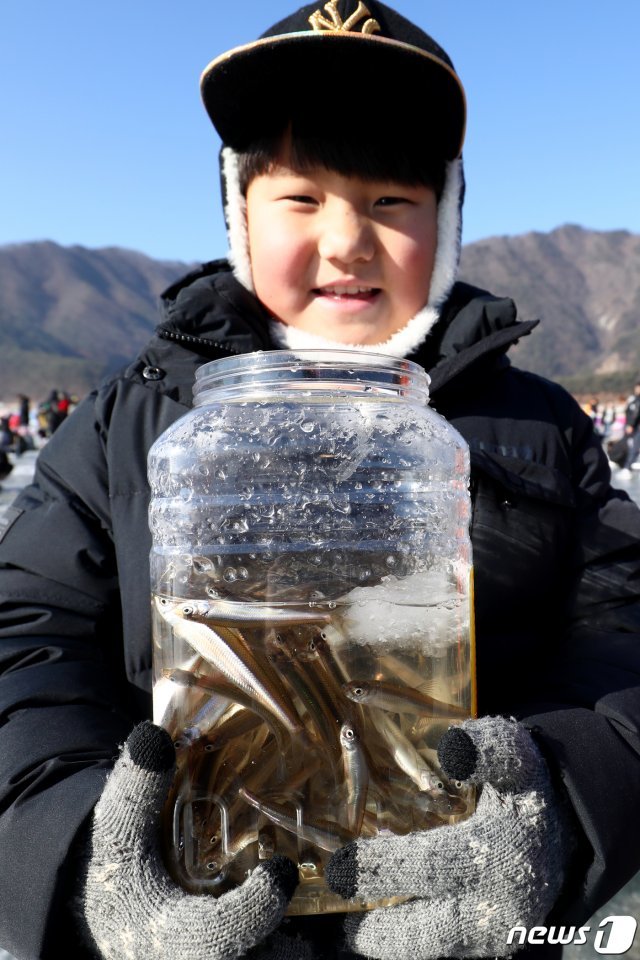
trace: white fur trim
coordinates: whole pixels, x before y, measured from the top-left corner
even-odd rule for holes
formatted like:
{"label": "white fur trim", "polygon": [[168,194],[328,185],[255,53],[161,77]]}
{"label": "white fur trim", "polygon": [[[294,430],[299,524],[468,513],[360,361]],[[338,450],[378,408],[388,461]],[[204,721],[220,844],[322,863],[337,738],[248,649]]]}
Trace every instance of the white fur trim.
{"label": "white fur trim", "polygon": [[436,255],[428,299],[428,305],[435,307],[441,306],[448,296],[455,282],[459,265],[462,227],[461,214],[462,162],[460,158],[447,163],[446,167],[444,188],[438,207],[438,231]]}
{"label": "white fur trim", "polygon": [[254,293],[252,273],[249,255],[249,250],[246,207],[246,201],[240,190],[237,153],[229,147],[225,147],[222,152],[222,170],[225,188],[225,218],[227,226],[229,249],[229,260],[236,278],[245,288]]}
{"label": "white fur trim", "polygon": [[291,326],[275,320],[270,321],[270,331],[272,338],[281,348],[294,350],[307,349],[338,349],[380,353],[399,358],[406,357],[420,345],[438,319],[439,315],[437,310],[427,306],[412,318],[405,327],[395,333],[386,342],[371,344],[353,344],[335,341],[296,327]]}
{"label": "white fur trim", "polygon": [[[270,330],[274,342],[287,349],[304,349],[313,348],[371,350],[397,357],[407,356],[423,342],[439,318],[439,308],[449,295],[456,278],[460,254],[461,238],[461,215],[462,161],[458,159],[447,162],[443,192],[438,207],[436,254],[427,303],[404,327],[382,343],[367,345],[339,343],[277,321],[271,321]],[[235,276],[246,289],[255,293],[249,256],[245,198],[240,194],[237,153],[225,146],[222,153],[223,171],[226,194],[226,216],[229,244],[229,258]]]}

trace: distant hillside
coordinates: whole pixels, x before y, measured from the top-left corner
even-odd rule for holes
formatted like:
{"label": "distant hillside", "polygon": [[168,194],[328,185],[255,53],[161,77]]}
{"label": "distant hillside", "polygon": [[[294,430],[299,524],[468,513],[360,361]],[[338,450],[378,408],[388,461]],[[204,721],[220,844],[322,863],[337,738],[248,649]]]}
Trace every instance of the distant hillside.
{"label": "distant hillside", "polygon": [[617,373],[619,382],[629,386],[640,370],[640,236],[624,231],[600,232],[586,230],[577,226],[565,226],[548,233],[530,233],[514,237],[496,237],[470,244],[462,250],[461,277],[496,293],[510,296],[517,302],[519,319],[541,318],[541,326],[529,337],[524,338],[509,354],[515,364],[562,381],[605,382]]}
{"label": "distant hillside", "polygon": [[148,338],[158,321],[157,298],[161,291],[189,268],[183,263],[157,261],[142,254],[118,248],[91,250],[80,246],[64,247],[45,241],[39,242],[0,246],[0,398],[11,402],[17,392],[24,392],[37,399],[47,395],[52,388],[65,389],[83,395],[104,376],[131,359]]}
{"label": "distant hillside", "polygon": [[[157,300],[162,290],[191,267],[185,263],[156,261],[139,253],[118,248],[91,250],[80,246],[64,247],[48,241],[0,246],[0,399],[11,402],[17,392],[25,392],[38,400],[55,387],[83,394],[107,374],[126,362],[143,346],[158,321]],[[461,278],[517,301],[520,319],[541,318],[541,326],[511,351],[516,364],[573,385],[580,376],[587,385],[615,374],[626,387],[640,370],[640,237],[624,231],[597,232],[567,225],[547,234],[531,233],[515,237],[497,237],[470,244],[463,248]]]}

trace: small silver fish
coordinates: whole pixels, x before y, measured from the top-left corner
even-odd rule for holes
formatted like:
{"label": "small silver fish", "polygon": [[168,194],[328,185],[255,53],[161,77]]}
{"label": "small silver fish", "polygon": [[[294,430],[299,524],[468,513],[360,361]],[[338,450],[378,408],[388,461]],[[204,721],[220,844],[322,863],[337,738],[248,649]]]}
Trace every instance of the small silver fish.
{"label": "small silver fish", "polygon": [[165,671],[167,675],[173,682],[182,686],[193,687],[208,691],[211,696],[192,719],[189,729],[194,728],[205,734],[223,715],[231,701],[254,713],[278,736],[278,731],[274,721],[273,710],[268,708],[251,694],[229,679],[222,672],[207,676],[191,673],[178,669]]}
{"label": "small silver fish", "polygon": [[355,834],[359,834],[362,824],[367,796],[369,772],[366,756],[359,736],[354,726],[350,722],[346,722],[341,725],[339,740],[341,748],[345,782],[347,786],[346,811],[348,829]]}
{"label": "small silver fish", "polygon": [[347,698],[359,704],[376,707],[389,712],[407,714],[426,713],[435,717],[466,718],[469,714],[460,707],[454,704],[445,703],[410,687],[402,687],[377,680],[364,681],[356,679],[343,684],[342,690]]}
{"label": "small silver fish", "polygon": [[418,689],[425,681],[425,675],[408,663],[401,657],[391,654],[384,654],[380,659],[380,663],[386,676],[392,675],[397,677],[405,684],[411,688]]}
{"label": "small silver fish", "polygon": [[[153,687],[153,722],[158,725],[169,729],[176,713],[176,705],[175,701],[176,693],[175,685],[170,682],[165,670],[156,680]],[[199,658],[194,654],[182,665],[185,672],[193,668]]]}
{"label": "small silver fish", "polygon": [[229,715],[212,731],[204,738],[205,742],[204,749],[210,752],[218,750],[231,741],[239,738],[254,730],[261,722],[261,717],[256,713],[244,707],[238,707],[237,711]]}
{"label": "small silver fish", "polygon": [[223,851],[221,845],[212,845],[206,848],[204,853],[207,869],[212,871],[219,870],[230,864],[242,851],[252,844],[258,842],[258,838],[254,827],[246,828],[227,844],[227,848]]}
{"label": "small silver fish", "polygon": [[183,640],[235,685],[255,699],[280,721],[289,732],[296,733],[302,726],[291,704],[286,702],[277,684],[270,684],[248,649],[239,643],[234,643],[235,638],[230,630],[226,640],[219,633],[203,623],[183,617],[181,610],[182,603],[156,596],[155,601],[157,610],[171,627],[175,636]]}
{"label": "small silver fish", "polygon": [[273,826],[264,826],[260,831],[258,835],[258,856],[260,860],[270,859],[276,853],[276,841]]}
{"label": "small silver fish", "polygon": [[[253,758],[244,772],[242,784],[247,790],[252,791],[260,790],[270,783],[282,781],[283,777],[281,768],[282,752],[277,742],[272,739],[265,743],[258,756]],[[242,785],[238,781],[235,785],[236,791]]]}
{"label": "small silver fish", "polygon": [[280,653],[280,645],[270,644],[272,660],[281,675],[299,700],[304,712],[316,733],[319,744],[330,751],[335,762],[339,761],[340,749],[338,741],[340,723],[343,718],[336,708],[328,690],[320,683],[306,664],[293,657]]}
{"label": "small silver fish", "polygon": [[344,637],[334,627],[326,627],[323,631],[310,640],[308,648],[310,654],[318,658],[323,669],[338,691],[347,679],[343,672],[337,653],[338,648],[344,643]]}
{"label": "small silver fish", "polygon": [[284,798],[288,798],[301,791],[318,771],[323,764],[323,759],[319,754],[310,752],[308,760],[301,766],[299,770],[285,781],[279,789],[281,794]]}
{"label": "small silver fish", "polygon": [[192,742],[205,734],[214,727],[230,706],[232,700],[218,697],[216,698],[208,698],[203,705],[193,716],[189,724],[184,730],[184,735],[187,741]]}
{"label": "small silver fish", "polygon": [[283,830],[294,834],[319,848],[326,850],[332,853],[353,839],[353,834],[346,831],[337,824],[320,824],[310,822],[306,823],[297,817],[290,814],[286,808],[278,804],[264,801],[248,791],[245,787],[241,787],[239,793],[242,798]]}
{"label": "small silver fish", "polygon": [[398,767],[418,786],[421,791],[427,792],[434,802],[438,801],[442,803],[443,808],[447,808],[448,802],[448,796],[443,780],[433,771],[411,743],[402,733],[396,724],[382,711],[371,711],[373,722],[383,737]]}
{"label": "small silver fish", "polygon": [[[206,865],[209,875],[209,879],[211,883],[220,885],[226,878],[228,857],[224,853],[219,862],[213,859],[209,859]],[[194,817],[192,803],[186,803],[183,808],[184,828],[184,833],[186,837],[193,838],[197,836],[197,832]],[[196,867],[195,859],[196,849],[191,839],[184,847],[184,852],[185,864],[188,870],[194,870]]]}
{"label": "small silver fish", "polygon": [[317,610],[285,605],[274,605],[256,602],[231,601],[213,596],[211,600],[186,600],[182,602],[182,616],[216,621],[217,624],[240,625],[247,627],[257,627],[267,623],[284,626],[292,626],[304,624],[324,624],[330,621],[330,615]]}

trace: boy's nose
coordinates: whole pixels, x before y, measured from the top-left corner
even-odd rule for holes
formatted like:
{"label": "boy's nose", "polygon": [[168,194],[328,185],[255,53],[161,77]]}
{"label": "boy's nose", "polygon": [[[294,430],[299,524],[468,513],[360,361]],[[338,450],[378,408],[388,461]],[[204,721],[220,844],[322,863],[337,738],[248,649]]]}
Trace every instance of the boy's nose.
{"label": "boy's nose", "polygon": [[324,219],[318,242],[318,252],[323,259],[341,262],[347,264],[359,261],[368,261],[373,258],[375,250],[375,238],[371,225],[366,217],[360,215],[357,211],[340,209],[330,213]]}

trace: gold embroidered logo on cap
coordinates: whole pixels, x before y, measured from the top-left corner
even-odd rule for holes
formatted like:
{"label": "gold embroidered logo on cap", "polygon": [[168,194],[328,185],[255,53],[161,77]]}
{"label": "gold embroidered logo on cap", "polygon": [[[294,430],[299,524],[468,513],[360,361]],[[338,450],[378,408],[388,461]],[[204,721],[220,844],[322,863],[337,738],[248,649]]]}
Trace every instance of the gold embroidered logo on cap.
{"label": "gold embroidered logo on cap", "polygon": [[381,29],[379,23],[371,17],[370,12],[363,2],[359,0],[357,8],[354,13],[349,16],[347,20],[343,20],[337,8],[338,0],[330,0],[324,6],[331,19],[327,19],[319,9],[308,18],[314,31],[329,31],[333,32],[352,31],[360,21],[366,18],[359,31],[364,34],[371,34]]}

